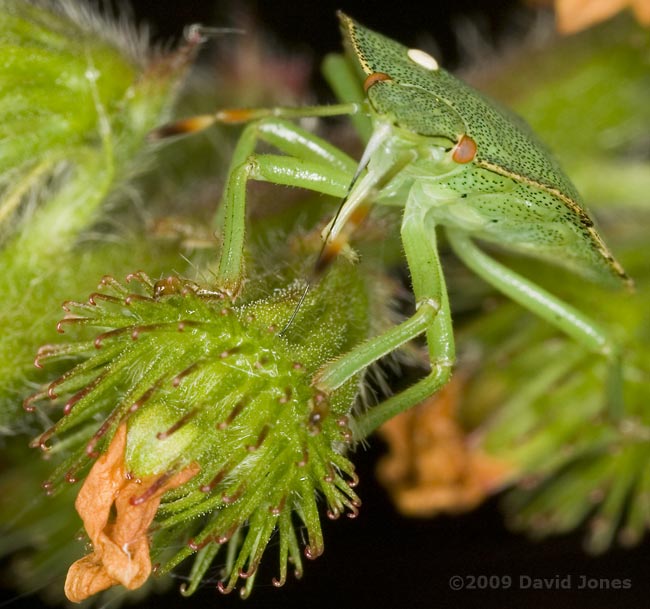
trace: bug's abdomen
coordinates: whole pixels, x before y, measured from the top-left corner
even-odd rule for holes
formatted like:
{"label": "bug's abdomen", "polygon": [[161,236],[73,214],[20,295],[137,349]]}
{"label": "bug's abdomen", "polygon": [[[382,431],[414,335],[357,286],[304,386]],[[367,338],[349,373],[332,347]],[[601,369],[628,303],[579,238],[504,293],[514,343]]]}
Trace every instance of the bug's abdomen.
{"label": "bug's abdomen", "polygon": [[615,262],[598,236],[589,217],[577,214],[561,199],[541,188],[535,188],[506,176],[499,175],[475,166],[468,166],[466,170],[455,173],[435,182],[424,180],[412,187],[411,195],[429,208],[438,224],[459,228],[478,238],[494,243],[506,249],[548,261],[568,269],[590,279],[611,284],[620,282],[621,275]]}

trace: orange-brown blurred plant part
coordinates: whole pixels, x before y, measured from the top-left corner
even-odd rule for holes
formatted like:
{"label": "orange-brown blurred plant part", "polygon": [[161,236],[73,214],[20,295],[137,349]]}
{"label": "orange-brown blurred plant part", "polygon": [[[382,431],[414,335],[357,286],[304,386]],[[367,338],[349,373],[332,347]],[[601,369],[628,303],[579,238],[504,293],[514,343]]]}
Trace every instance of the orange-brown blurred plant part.
{"label": "orange-brown blurred plant part", "polygon": [[462,398],[463,374],[459,372],[447,386],[421,404],[395,417],[383,425],[378,432],[387,443],[389,452],[378,464],[377,474],[381,482],[387,489],[400,512],[408,516],[430,516],[440,513],[458,513],[471,510],[492,494],[502,489],[514,472],[513,465],[487,454],[481,447],[473,445],[471,437],[463,428],[459,419],[459,403]]}
{"label": "orange-brown blurred plant part", "polygon": [[650,0],[554,0],[554,5],[558,31],[564,34],[571,34],[587,28],[612,17],[622,10],[631,10],[638,22],[646,27],[650,26]]}

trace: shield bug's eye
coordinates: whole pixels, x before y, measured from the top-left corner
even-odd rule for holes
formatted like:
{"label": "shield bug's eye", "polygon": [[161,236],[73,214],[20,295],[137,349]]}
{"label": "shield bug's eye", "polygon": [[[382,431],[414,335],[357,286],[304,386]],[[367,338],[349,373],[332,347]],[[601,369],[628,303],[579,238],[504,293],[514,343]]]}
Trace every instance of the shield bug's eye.
{"label": "shield bug's eye", "polygon": [[369,75],[368,75],[363,84],[364,92],[367,92],[369,88],[378,82],[385,81],[389,81],[393,79],[387,74],[380,72],[375,72]]}
{"label": "shield bug's eye", "polygon": [[413,62],[426,69],[432,71],[439,70],[439,65],[435,58],[430,55],[424,51],[417,49],[408,49],[407,55]]}
{"label": "shield bug's eye", "polygon": [[456,163],[463,164],[471,162],[475,158],[477,151],[477,144],[472,138],[467,135],[463,135],[454,147],[452,151],[452,158]]}

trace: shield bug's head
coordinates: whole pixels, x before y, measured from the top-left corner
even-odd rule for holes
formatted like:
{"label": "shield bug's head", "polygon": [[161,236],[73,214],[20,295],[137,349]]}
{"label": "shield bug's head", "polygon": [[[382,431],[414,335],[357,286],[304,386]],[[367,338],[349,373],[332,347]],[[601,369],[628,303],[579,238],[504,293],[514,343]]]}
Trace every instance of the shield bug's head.
{"label": "shield bug's head", "polygon": [[444,88],[444,83],[449,76],[439,65],[435,58],[423,50],[410,48],[365,27],[340,11],[339,14],[344,43],[348,55],[363,75],[366,93],[372,109],[377,115],[388,120],[397,126],[418,135],[443,138],[443,145],[451,147],[458,142],[460,136],[466,132],[466,126],[458,112],[436,93],[438,89]]}

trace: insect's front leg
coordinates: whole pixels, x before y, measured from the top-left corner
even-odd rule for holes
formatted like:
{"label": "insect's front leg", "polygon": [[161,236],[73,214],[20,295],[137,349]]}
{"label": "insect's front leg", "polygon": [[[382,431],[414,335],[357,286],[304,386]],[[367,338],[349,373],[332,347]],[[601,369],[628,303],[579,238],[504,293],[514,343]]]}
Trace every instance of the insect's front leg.
{"label": "insect's front leg", "polygon": [[608,407],[611,415],[615,420],[623,415],[622,369],[620,348],[607,331],[595,321],[574,307],[564,302],[544,289],[499,263],[480,250],[471,240],[469,235],[457,229],[446,228],[450,245],[458,257],[479,276],[509,297],[567,334],[591,351],[604,355],[610,363],[610,373],[608,381]]}
{"label": "insect's front leg", "polygon": [[240,137],[230,163],[229,173],[243,163],[256,149],[260,141],[271,145],[285,154],[305,160],[325,164],[353,174],[357,165],[356,161],[342,151],[325,140],[302,128],[290,121],[278,118],[265,118],[252,123],[245,128]]}
{"label": "insect's front leg", "polygon": [[416,298],[416,311],[413,316],[398,326],[381,335],[370,340],[326,366],[316,375],[314,385],[325,392],[331,391],[380,358],[422,333],[426,333],[432,369],[428,375],[414,385],[384,401],[361,415],[355,423],[355,434],[358,440],[366,437],[383,423],[397,414],[421,402],[444,386],[450,377],[455,351],[450,311],[446,288],[437,250],[435,224],[420,210],[411,210],[407,207],[402,226],[402,238]]}
{"label": "insect's front leg", "polygon": [[[264,119],[246,127],[235,149],[228,174],[223,204],[215,219],[216,228],[224,235],[217,274],[219,288],[236,295],[243,279],[244,269],[246,186],[249,180],[265,181],[277,184],[299,187],[339,197],[344,197],[356,168],[356,162],[344,153],[322,139],[285,120],[277,119]],[[260,140],[270,144],[285,154],[281,155],[267,154],[257,154],[255,151]]]}

